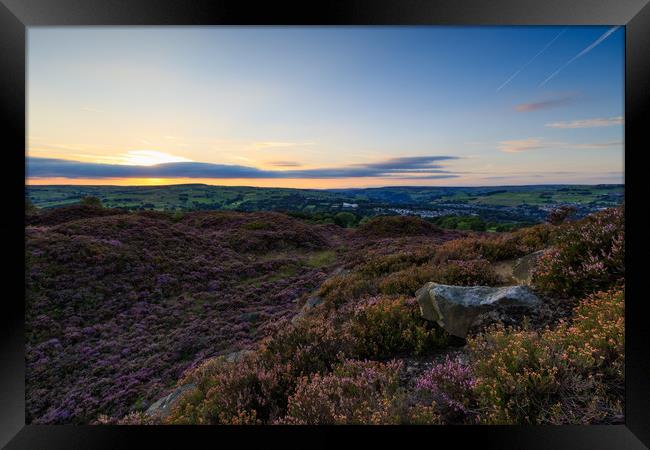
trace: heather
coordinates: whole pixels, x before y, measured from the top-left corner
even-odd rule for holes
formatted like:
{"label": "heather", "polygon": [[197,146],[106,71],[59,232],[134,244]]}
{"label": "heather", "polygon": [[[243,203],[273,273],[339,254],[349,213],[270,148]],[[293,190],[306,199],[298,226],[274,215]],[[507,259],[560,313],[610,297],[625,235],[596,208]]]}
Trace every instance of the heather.
{"label": "heather", "polygon": [[605,289],[624,279],[625,270],[624,259],[624,207],[606,210],[587,217],[579,221],[563,226],[557,235],[554,247],[541,260],[534,275],[533,281],[542,290],[554,295],[581,296],[601,289]]}
{"label": "heather", "polygon": [[[292,315],[298,298],[317,287],[327,276],[328,260],[315,265],[308,263],[313,255],[332,247],[333,230],[302,224],[281,214],[191,213],[179,219],[164,213],[131,213],[85,217],[48,226],[27,226],[26,231],[26,315],[27,411],[28,421],[40,423],[83,423],[96,418],[99,412],[117,417],[144,407],[176,382],[185,370],[211,356],[252,345],[264,336],[269,323]],[[266,223],[266,228],[242,226],[251,223]]]}
{"label": "heather", "polygon": [[437,226],[418,217],[410,216],[380,216],[368,220],[360,224],[356,233],[363,236],[382,237],[393,237],[423,235],[429,235],[442,232]]}
{"label": "heather", "polygon": [[433,350],[446,347],[448,343],[448,337],[446,333],[434,324],[422,319],[419,314],[419,308],[414,300],[402,297],[394,298],[384,298],[378,297],[356,305],[351,317],[345,326],[345,336],[349,336],[351,350],[350,353],[360,358],[384,358],[399,354],[407,354],[420,355]]}
{"label": "heather", "polygon": [[[443,230],[414,217],[379,217],[348,230],[345,224],[318,224],[279,213],[114,211],[91,204],[30,213],[26,234],[27,415],[31,423],[172,424],[492,424],[619,423],[622,416],[624,362],[623,209],[609,210],[574,222],[538,225],[505,233]],[[494,270],[494,263],[510,260],[544,249],[532,286],[551,310],[545,323],[526,320],[514,328],[497,325],[475,329],[465,342],[422,317],[414,294],[428,281],[463,286],[500,286],[507,282]],[[188,387],[166,418],[145,414],[150,404],[179,387]],[[240,349],[253,350],[240,360],[222,357]]]}
{"label": "heather", "polygon": [[534,330],[524,327],[517,329],[498,328],[469,340],[470,353],[476,379],[475,390],[482,413],[482,421],[495,424],[575,424],[620,422],[623,412],[624,366],[624,294],[622,288],[615,288],[609,291],[593,294],[581,301],[575,309],[572,322],[563,322],[554,329]]}
{"label": "heather", "polygon": [[293,394],[289,399],[287,416],[278,423],[288,424],[309,425],[325,424],[330,425],[353,424],[367,424],[376,425],[401,423],[403,414],[403,395],[399,383],[399,373],[401,369],[399,362],[391,361],[386,363],[367,361],[346,360],[334,368],[331,373],[324,375],[318,374],[301,378]]}

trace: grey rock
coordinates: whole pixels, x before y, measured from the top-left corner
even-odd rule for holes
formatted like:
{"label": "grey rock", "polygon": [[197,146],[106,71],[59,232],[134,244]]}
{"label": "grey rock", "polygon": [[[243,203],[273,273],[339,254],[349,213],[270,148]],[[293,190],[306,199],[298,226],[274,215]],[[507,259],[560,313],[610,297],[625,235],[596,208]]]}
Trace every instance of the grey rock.
{"label": "grey rock", "polygon": [[547,251],[545,250],[540,250],[517,259],[513,265],[512,275],[519,283],[529,285],[531,281],[533,271],[537,264],[538,259]]}
{"label": "grey rock", "polygon": [[156,401],[146,410],[145,414],[149,416],[157,416],[161,418],[167,417],[171,412],[172,407],[181,397],[185,393],[194,389],[196,386],[192,382],[178,387],[168,395]]}
{"label": "grey rock", "polygon": [[537,264],[538,259],[548,250],[541,250],[516,259],[501,261],[494,263],[493,267],[497,274],[505,281],[525,285],[530,285],[533,271]]}
{"label": "grey rock", "polygon": [[465,338],[469,329],[478,324],[495,321],[508,322],[509,316],[519,317],[541,305],[541,301],[528,287],[519,285],[500,287],[476,286],[467,287],[446,285],[430,282],[420,289],[416,294],[422,317],[435,322],[452,335]]}
{"label": "grey rock", "polygon": [[311,309],[319,305],[323,302],[322,298],[317,296],[313,296],[309,298],[308,299],[303,307],[303,309]]}
{"label": "grey rock", "polygon": [[223,356],[226,362],[238,362],[254,352],[251,350],[243,349],[245,350],[242,350],[230,353]]}
{"label": "grey rock", "polygon": [[309,311],[323,303],[323,299],[317,296],[309,297],[298,313],[292,318],[291,322],[294,324],[299,320],[305,316]]}

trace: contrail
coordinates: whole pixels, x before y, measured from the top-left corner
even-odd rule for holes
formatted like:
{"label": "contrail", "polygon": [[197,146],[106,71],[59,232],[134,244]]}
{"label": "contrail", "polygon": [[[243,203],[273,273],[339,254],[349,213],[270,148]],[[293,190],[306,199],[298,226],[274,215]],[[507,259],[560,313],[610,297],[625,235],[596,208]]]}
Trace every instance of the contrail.
{"label": "contrail", "polygon": [[568,28],[564,28],[549,42],[531,59],[522,66],[507,79],[502,85],[497,88],[496,92],[498,92],[517,76],[519,73],[531,63],[551,46],[566,30]]}
{"label": "contrail", "polygon": [[541,83],[540,83],[539,87],[544,85],[553,78],[574,61],[580,57],[584,55],[601,43],[621,26],[615,26],[608,30],[595,41],[572,58],[554,72]]}

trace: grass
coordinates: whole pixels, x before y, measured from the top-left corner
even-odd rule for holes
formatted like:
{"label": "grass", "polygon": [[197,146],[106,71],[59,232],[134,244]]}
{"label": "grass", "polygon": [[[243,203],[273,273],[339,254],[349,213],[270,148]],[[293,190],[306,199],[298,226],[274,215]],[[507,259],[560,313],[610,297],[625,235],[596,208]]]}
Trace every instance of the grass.
{"label": "grass", "polygon": [[333,263],[336,259],[336,252],[332,250],[324,250],[313,254],[308,257],[306,262],[307,266],[314,268],[319,268],[327,266]]}

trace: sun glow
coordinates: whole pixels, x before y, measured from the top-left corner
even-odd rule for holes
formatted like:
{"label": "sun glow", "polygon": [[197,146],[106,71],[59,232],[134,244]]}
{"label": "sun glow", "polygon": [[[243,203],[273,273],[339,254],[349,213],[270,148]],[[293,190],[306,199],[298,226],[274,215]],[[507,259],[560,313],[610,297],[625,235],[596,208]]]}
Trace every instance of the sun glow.
{"label": "sun glow", "polygon": [[148,166],[165,163],[180,162],[188,162],[192,161],[189,159],[162,152],[150,150],[132,150],[134,151],[129,151],[121,157],[121,164],[130,165],[139,165]]}

